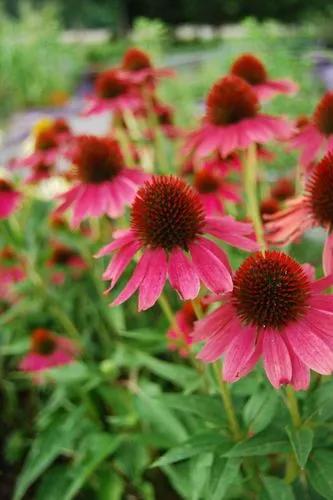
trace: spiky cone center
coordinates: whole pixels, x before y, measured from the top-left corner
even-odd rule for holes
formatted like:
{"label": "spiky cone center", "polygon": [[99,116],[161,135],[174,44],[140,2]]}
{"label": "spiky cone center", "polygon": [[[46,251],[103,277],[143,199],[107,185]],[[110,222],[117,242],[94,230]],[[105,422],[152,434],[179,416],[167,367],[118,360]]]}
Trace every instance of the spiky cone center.
{"label": "spiky cone center", "polygon": [[333,153],[328,153],[314,168],[306,186],[306,201],[312,213],[314,218],[319,225],[330,230],[333,226]]}
{"label": "spiky cone center", "polygon": [[281,252],[269,251],[264,254],[260,253],[253,254],[246,259],[236,273],[234,280],[234,288],[232,294],[232,302],[242,323],[262,329],[268,328],[277,330],[281,330],[291,323],[303,317],[306,311],[310,289],[310,283],[301,265],[289,256]]}
{"label": "spiky cone center", "polygon": [[133,203],[131,214],[131,227],[144,246],[155,248],[160,247],[168,251],[178,246],[187,251],[191,242],[202,233],[205,220],[203,207],[197,193],[181,179],[174,176],[159,176],[147,181],[139,190]]}
{"label": "spiky cone center", "polygon": [[236,59],[231,68],[231,74],[232,74],[241,78],[251,85],[255,85],[264,83],[267,79],[267,72],[265,67],[259,59],[253,55],[248,53],[242,55]]}
{"label": "spiky cone center", "polygon": [[259,102],[254,92],[249,84],[242,79],[234,75],[230,75],[220,79],[212,87],[208,95],[206,103],[206,117],[209,122],[215,125],[225,125],[236,124],[244,119],[256,116],[259,109]]}
{"label": "spiky cone center", "polygon": [[143,51],[139,49],[135,48],[130,48],[132,49],[128,49],[123,58],[122,64],[122,68],[127,71],[136,72],[144,69],[148,69],[152,67],[152,64],[149,56]]}
{"label": "spiky cone center", "polygon": [[317,127],[324,135],[328,136],[333,134],[333,91],[326,93],[322,98],[317,107],[314,113],[314,120]]}
{"label": "spiky cone center", "polygon": [[119,74],[118,70],[114,69],[105,71],[98,75],[95,83],[95,87],[97,95],[102,98],[107,99],[112,99],[118,97],[127,93],[129,89],[129,84]]}
{"label": "spiky cone center", "polygon": [[32,342],[32,351],[35,353],[46,356],[51,354],[55,351],[56,347],[56,339],[54,334],[48,330],[41,328],[33,330],[31,344]]}
{"label": "spiky cone center", "polygon": [[106,137],[88,136],[78,136],[74,151],[73,160],[73,166],[74,176],[84,183],[88,183],[97,184],[114,179],[124,167],[124,162],[120,147],[117,141],[111,138]]}
{"label": "spiky cone center", "polygon": [[279,210],[279,203],[277,199],[275,198],[270,197],[265,199],[261,201],[260,206],[260,210],[261,216],[270,215],[274,214],[275,213]]}

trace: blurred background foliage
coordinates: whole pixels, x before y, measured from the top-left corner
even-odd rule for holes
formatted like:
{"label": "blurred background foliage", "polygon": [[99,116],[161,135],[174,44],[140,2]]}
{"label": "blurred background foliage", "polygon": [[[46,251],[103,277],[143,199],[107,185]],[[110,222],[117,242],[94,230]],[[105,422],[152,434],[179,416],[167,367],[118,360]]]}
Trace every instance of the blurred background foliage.
{"label": "blurred background foliage", "polygon": [[[212,0],[205,2],[198,0],[180,0],[176,2],[169,0],[58,0],[54,3],[58,6],[61,17],[66,27],[105,27],[114,26],[120,22],[125,26],[130,24],[137,16],[144,16],[150,18],[160,18],[167,23],[174,24],[185,23],[206,23],[216,25],[228,22],[236,22],[247,16],[254,16],[260,20],[271,18],[277,19],[287,23],[298,21],[303,17],[320,12],[324,14],[332,5],[331,0],[318,0],[311,2],[304,0],[268,0],[264,1],[260,0]],[[1,0],[7,12],[13,15],[17,15],[24,0]],[[50,2],[45,0],[34,0],[33,4],[40,7]]]}

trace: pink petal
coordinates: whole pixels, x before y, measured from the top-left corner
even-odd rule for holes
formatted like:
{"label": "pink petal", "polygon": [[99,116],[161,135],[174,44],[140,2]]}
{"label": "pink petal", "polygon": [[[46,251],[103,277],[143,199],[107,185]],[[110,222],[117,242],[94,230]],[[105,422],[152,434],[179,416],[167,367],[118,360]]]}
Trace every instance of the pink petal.
{"label": "pink petal", "polygon": [[115,300],[111,304],[112,306],[119,305],[124,302],[136,292],[144,278],[150,261],[151,255],[149,250],[144,252],[135,269],[132,276],[122,291]]}
{"label": "pink petal", "polygon": [[327,275],[331,275],[333,272],[333,233],[331,232],[327,237],[325,243],[323,251],[323,267],[324,273],[327,277]]}
{"label": "pink petal", "polygon": [[246,327],[241,329],[238,335],[229,347],[225,355],[223,370],[223,377],[228,382],[233,382],[239,378],[239,373],[253,355],[255,351],[256,329],[252,327]]}
{"label": "pink petal", "polygon": [[[129,230],[124,230],[119,236],[110,243],[102,248],[102,249],[94,256],[98,258],[109,254],[115,250],[116,250],[136,240],[135,236],[132,230],[128,229]],[[115,238],[116,237],[116,233],[114,233]]]}
{"label": "pink petal", "polygon": [[194,266],[200,278],[207,288],[216,293],[220,293],[232,290],[233,284],[231,276],[228,270],[222,261],[217,258],[215,254],[196,241],[190,244],[190,252]]}
{"label": "pink petal", "polygon": [[317,335],[311,331],[306,323],[294,323],[293,325],[286,329],[285,333],[292,349],[295,353],[305,365],[321,374],[330,374],[333,367],[333,353],[325,342]]}
{"label": "pink petal", "polygon": [[139,287],[139,305],[138,310],[140,311],[145,310],[153,306],[161,294],[167,278],[167,273],[168,267],[167,262],[167,258],[165,250],[161,248],[149,250],[145,253],[149,254],[149,260],[145,276]]}
{"label": "pink petal", "polygon": [[292,349],[289,349],[289,352],[292,365],[292,373],[291,384],[295,390],[305,390],[309,387],[310,381],[310,371],[308,367],[302,363],[298,357],[295,354]]}
{"label": "pink petal", "polygon": [[235,316],[235,312],[233,308],[230,304],[225,304],[214,311],[210,313],[204,318],[200,320],[195,322],[193,331],[192,336],[194,342],[198,342],[206,339],[218,332],[222,330],[229,321]]}
{"label": "pink petal", "polygon": [[120,277],[134,256],[140,248],[140,242],[134,241],[123,247],[116,253],[106,269],[103,275],[103,280],[111,280],[110,290],[114,287]]}
{"label": "pink petal", "polygon": [[235,338],[239,338],[241,327],[238,319],[235,315],[223,327],[213,336],[209,337],[204,347],[197,356],[197,358],[203,361],[208,363],[213,362],[220,358],[224,352],[228,349],[233,342]]}
{"label": "pink petal", "polygon": [[214,242],[202,237],[197,239],[199,240],[201,245],[212,253],[222,262],[232,276],[232,269],[227,255],[223,249],[218,246]]}
{"label": "pink petal", "polygon": [[278,389],[283,384],[289,383],[292,377],[292,365],[288,349],[283,339],[281,334],[273,330],[266,330],[263,335],[263,351],[264,367],[268,378],[273,386]]}
{"label": "pink petal", "polygon": [[200,281],[192,262],[188,259],[180,248],[176,247],[171,252],[169,258],[168,273],[171,286],[177,290],[183,300],[190,300],[196,298],[200,289]]}

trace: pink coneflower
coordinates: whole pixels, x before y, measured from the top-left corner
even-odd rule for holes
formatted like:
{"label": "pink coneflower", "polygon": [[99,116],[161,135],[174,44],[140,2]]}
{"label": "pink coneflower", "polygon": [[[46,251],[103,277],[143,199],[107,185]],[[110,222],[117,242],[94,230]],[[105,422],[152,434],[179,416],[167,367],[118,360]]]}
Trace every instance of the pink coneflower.
{"label": "pink coneflower", "polygon": [[26,183],[31,184],[35,184],[47,179],[51,178],[52,176],[55,172],[54,166],[55,165],[46,163],[43,161],[39,161],[39,162],[33,165],[30,173],[25,180]]}
{"label": "pink coneflower", "polygon": [[295,183],[291,179],[284,177],[279,179],[275,182],[271,188],[271,196],[277,200],[281,202],[285,201],[295,195]]}
{"label": "pink coneflower", "polygon": [[21,200],[21,193],[15,190],[11,183],[4,179],[0,179],[0,219],[3,219],[7,218],[15,212]]}
{"label": "pink coneflower", "polygon": [[121,66],[121,71],[131,83],[141,85],[146,83],[153,84],[159,79],[163,77],[169,77],[175,75],[172,70],[164,68],[154,68],[151,60],[148,54],[142,50],[134,47],[127,50],[124,55]]}
{"label": "pink coneflower", "polygon": [[[193,330],[195,321],[197,320],[197,316],[194,310],[192,302],[190,301],[184,303],[179,311],[175,315],[176,326],[170,328],[167,333],[167,342],[169,350],[178,352],[180,356],[187,357],[190,352],[190,346],[192,343],[192,339],[191,334]],[[207,304],[200,303],[203,311],[207,309]]]}
{"label": "pink coneflower", "polygon": [[62,336],[58,336],[46,329],[42,328],[37,328],[32,333],[30,352],[20,361],[19,367],[22,371],[29,372],[41,372],[57,366],[65,365],[73,362],[78,353],[78,349],[70,339]]}
{"label": "pink coneflower", "polygon": [[230,73],[243,79],[251,86],[260,101],[265,101],[270,99],[274,96],[280,94],[285,94],[294,95],[298,90],[298,85],[291,80],[286,79],[274,80],[269,78],[264,64],[256,57],[250,53],[245,53],[237,58],[231,67]]}
{"label": "pink coneflower", "polygon": [[74,172],[78,182],[71,189],[60,196],[63,201],[56,211],[59,215],[72,206],[73,213],[72,222],[73,227],[77,227],[84,218],[89,216],[99,217],[105,214],[115,219],[123,214],[126,206],[130,204],[133,200],[139,185],[148,177],[142,171],[126,168],[118,141],[108,137],[86,136],[78,136],[72,158],[74,166]]}
{"label": "pink coneflower", "polygon": [[230,201],[236,203],[240,201],[240,197],[238,191],[238,186],[227,181],[217,168],[211,168],[206,166],[196,171],[193,180],[193,186],[199,194],[201,202],[205,210],[208,215],[217,215],[224,212],[224,201]]}
{"label": "pink coneflower", "polygon": [[65,282],[66,276],[66,270],[70,271],[71,277],[73,279],[78,279],[81,275],[83,271],[87,269],[87,264],[77,251],[67,246],[60,243],[52,243],[52,252],[51,256],[47,262],[47,265],[54,270],[52,275],[51,280],[54,284],[61,285]]}
{"label": "pink coneflower", "polygon": [[[162,103],[158,101],[154,101],[154,112],[156,117],[156,121],[164,135],[170,139],[174,139],[181,136],[182,132],[180,128],[175,125],[174,120],[174,113],[172,107]],[[151,139],[153,139],[155,133],[153,129],[146,132],[147,136]]]}
{"label": "pink coneflower", "polygon": [[231,289],[232,283],[227,256],[214,242],[206,238],[205,234],[216,237],[234,246],[247,250],[258,247],[252,236],[253,230],[251,224],[237,222],[231,217],[210,217],[206,216],[198,194],[181,179],[173,176],[160,176],[148,180],[139,190],[132,206],[130,229],[116,232],[114,241],[101,250],[97,256],[102,256],[116,252],[104,274],[104,279],[111,280],[110,290],[114,287],[120,277],[137,252],[141,251],[142,255],[131,278],[119,296],[114,300],[113,305],[121,304],[130,297],[139,289],[139,310],[144,310],[154,305],[162,292],[167,279],[183,300],[193,299],[198,295],[201,281],[210,290],[217,293],[224,292]]}
{"label": "pink coneflower", "polygon": [[258,113],[260,106],[257,97],[249,84],[237,76],[231,75],[220,79],[213,86],[208,95],[206,103],[206,114],[203,122],[199,129],[191,133],[185,146],[185,152],[189,153],[193,152],[196,158],[204,157],[219,152],[222,157],[226,157],[236,150],[243,150],[253,143],[265,143],[274,138],[289,138],[292,128],[284,119]]}
{"label": "pink coneflower", "polygon": [[289,200],[286,204],[286,208],[269,217],[266,217],[267,221],[265,225],[267,236],[267,241],[274,245],[286,245],[296,240],[307,230],[313,227],[320,226],[327,230],[328,234],[324,248],[323,255],[323,267],[326,274],[330,274],[333,270],[333,238],[332,234],[333,222],[333,153],[329,153],[315,166],[306,184],[304,194],[294,199]]}
{"label": "pink coneflower", "polygon": [[262,356],[267,376],[273,386],[278,389],[282,384],[291,384],[296,390],[307,389],[310,379],[310,369],[326,375],[333,371],[333,297],[321,293],[333,282],[332,276],[312,282],[307,266],[303,267],[290,257],[282,252],[270,251],[263,254],[257,253],[248,257],[235,274],[233,291],[223,297],[223,305],[203,319],[196,323],[193,336],[194,342],[205,340],[205,346],[198,357],[205,362],[212,362],[224,355],[223,378],[232,383],[247,374]]}
{"label": "pink coneflower", "polygon": [[23,158],[18,158],[11,162],[11,167],[35,167],[39,164],[53,165],[72,136],[71,128],[66,120],[62,118],[56,118],[58,119],[42,121],[38,125],[37,123],[34,140],[34,151],[29,155]]}
{"label": "pink coneflower", "polygon": [[88,106],[82,113],[87,116],[92,114],[99,113],[106,111],[118,112],[122,112],[126,109],[136,109],[143,103],[137,91],[127,77],[122,72],[115,68],[104,71],[97,76],[95,83],[95,93],[88,98]]}
{"label": "pink coneflower", "polygon": [[321,153],[325,153],[333,150],[333,90],[324,95],[317,106],[310,122],[310,123],[304,125],[299,129],[300,131],[291,138],[290,143],[292,147],[301,150],[300,162],[303,167],[307,168],[312,162],[316,160]]}
{"label": "pink coneflower", "polygon": [[280,207],[279,202],[276,198],[270,197],[263,199],[260,204],[260,213],[262,217],[262,218],[267,215],[271,215],[277,212],[279,212],[278,211]]}

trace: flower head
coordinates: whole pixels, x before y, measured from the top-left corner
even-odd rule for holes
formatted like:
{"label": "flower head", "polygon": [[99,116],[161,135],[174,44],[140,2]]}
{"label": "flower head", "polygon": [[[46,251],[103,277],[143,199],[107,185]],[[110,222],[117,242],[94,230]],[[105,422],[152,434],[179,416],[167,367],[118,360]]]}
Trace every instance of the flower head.
{"label": "flower head", "polygon": [[114,256],[104,274],[104,278],[111,281],[110,290],[114,286],[130,262],[139,250],[143,253],[130,280],[113,304],[121,304],[139,289],[139,310],[144,310],[152,306],[159,297],[168,277],[172,287],[177,290],[182,299],[187,300],[195,298],[198,294],[201,280],[211,291],[219,293],[230,289],[231,278],[228,260],[224,252],[212,241],[206,238],[204,234],[209,234],[245,250],[257,248],[257,243],[253,240],[251,224],[240,223],[229,217],[212,217],[206,216],[198,194],[181,179],[173,176],[159,176],[148,180],[139,190],[133,203],[131,213],[131,226],[129,230],[114,233],[115,239],[98,253],[99,257],[115,251]]}
{"label": "flower head", "polygon": [[321,153],[333,152],[333,91],[326,92],[318,104],[308,124],[304,124],[298,128],[298,132],[291,138],[290,143],[291,147],[301,150],[300,162],[304,168],[308,169]]}
{"label": "flower head", "polygon": [[326,274],[330,274],[333,270],[333,243],[332,239],[333,217],[333,154],[329,153],[317,164],[314,167],[306,183],[303,195],[287,201],[285,208],[271,216],[267,216],[265,225],[267,241],[272,244],[277,245],[286,245],[297,239],[307,230],[311,228],[320,226],[324,228],[328,233],[323,252],[323,267]]}
{"label": "flower head", "polygon": [[206,113],[203,123],[200,128],[190,134],[184,149],[185,154],[193,154],[198,159],[217,152],[224,158],[236,151],[246,148],[252,143],[263,144],[274,138],[288,138],[291,132],[291,126],[281,118],[260,114],[260,106],[257,96],[249,83],[235,75],[229,75],[217,81],[209,92],[206,103]]}
{"label": "flower head", "polygon": [[95,94],[88,99],[88,107],[84,110],[84,114],[87,115],[106,111],[121,112],[125,109],[134,109],[141,105],[141,100],[138,94],[126,75],[115,67],[114,69],[105,70],[98,75],[95,82]]}
{"label": "flower head", "polygon": [[21,200],[21,194],[17,191],[14,188],[10,182],[4,179],[0,179],[0,219],[4,219],[9,217],[18,207]]}
{"label": "flower head", "polygon": [[[175,315],[175,324],[167,331],[167,339],[168,349],[172,351],[178,351],[179,355],[186,358],[190,352],[190,346],[192,342],[191,334],[193,330],[195,321],[197,320],[197,317],[193,307],[193,303],[190,301],[184,303],[179,311]],[[203,311],[207,309],[207,305],[201,302],[201,306]]]}
{"label": "flower head", "polygon": [[267,100],[276,95],[281,93],[284,94],[293,94],[298,91],[298,86],[290,80],[273,80],[269,78],[267,71],[262,61],[250,53],[245,53],[238,57],[233,63],[230,71],[232,75],[235,75],[243,79],[251,85],[258,98],[262,101]]}
{"label": "flower head", "polygon": [[194,173],[193,185],[197,192],[199,193],[200,199],[205,209],[205,212],[210,215],[215,215],[223,213],[224,209],[224,202],[227,201],[236,202],[240,201],[237,186],[227,181],[222,173],[220,168],[210,164],[209,164]]}
{"label": "flower head", "polygon": [[147,85],[152,89],[154,89],[155,83],[159,78],[173,76],[173,72],[171,70],[163,68],[155,68],[148,54],[139,48],[134,47],[128,49],[125,53],[122,60],[120,71],[133,85]]}
{"label": "flower head", "polygon": [[78,350],[74,343],[69,339],[65,337],[55,335],[53,332],[43,328],[37,328],[32,333],[30,350],[21,361],[19,367],[22,370],[26,372],[39,372],[58,366],[64,365],[73,362],[78,353]]}
{"label": "flower head", "polygon": [[264,254],[259,253],[249,256],[235,274],[233,291],[225,296],[221,306],[202,320],[196,323],[193,336],[195,341],[205,340],[206,344],[198,357],[206,362],[212,362],[224,355],[224,378],[231,383],[249,372],[262,356],[265,370],[272,385],[277,388],[284,384],[291,384],[297,389],[306,389],[309,383],[309,368],[326,375],[333,371],[333,338],[331,333],[333,317],[333,297],[321,294],[333,281],[332,277],[314,281],[308,267],[303,267],[283,252],[269,251]]}
{"label": "flower head", "polygon": [[295,186],[294,182],[290,179],[285,177],[278,179],[273,185],[271,189],[271,196],[277,200],[280,201],[284,201],[294,196],[295,194]]}
{"label": "flower head", "polygon": [[86,136],[77,137],[72,153],[72,157],[75,185],[71,189],[60,196],[63,200],[56,212],[58,214],[63,212],[69,207],[73,207],[73,215],[72,226],[77,227],[84,218],[88,216],[98,217],[105,214],[115,218],[121,215],[124,211],[126,206],[132,202],[138,187],[146,177],[144,173],[138,170],[126,168],[119,144],[115,139],[108,137]]}

